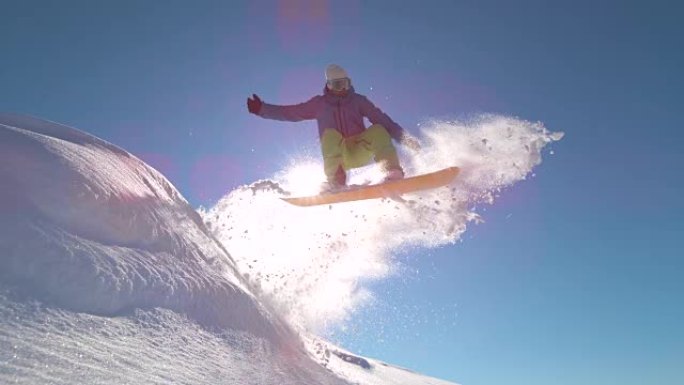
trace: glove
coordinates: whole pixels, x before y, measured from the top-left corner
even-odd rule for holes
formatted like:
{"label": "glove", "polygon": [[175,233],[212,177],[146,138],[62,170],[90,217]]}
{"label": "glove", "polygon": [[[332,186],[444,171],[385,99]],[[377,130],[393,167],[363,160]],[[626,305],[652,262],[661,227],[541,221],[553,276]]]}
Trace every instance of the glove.
{"label": "glove", "polygon": [[257,114],[258,115],[260,111],[263,104],[262,100],[255,94],[253,94],[253,99],[248,97],[247,102],[247,107],[249,112],[253,114]]}
{"label": "glove", "polygon": [[417,152],[421,149],[421,145],[419,141],[414,137],[407,134],[402,138],[401,143],[405,146],[412,150]]}

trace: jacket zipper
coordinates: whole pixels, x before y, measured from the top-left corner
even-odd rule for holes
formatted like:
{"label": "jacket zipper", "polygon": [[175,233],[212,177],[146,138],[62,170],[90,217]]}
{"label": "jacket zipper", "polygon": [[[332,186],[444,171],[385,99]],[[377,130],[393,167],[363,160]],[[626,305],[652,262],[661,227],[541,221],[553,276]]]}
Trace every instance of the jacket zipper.
{"label": "jacket zipper", "polygon": [[339,99],[337,102],[338,112],[339,126],[339,130],[343,137],[344,137],[343,120],[341,106],[341,102]]}

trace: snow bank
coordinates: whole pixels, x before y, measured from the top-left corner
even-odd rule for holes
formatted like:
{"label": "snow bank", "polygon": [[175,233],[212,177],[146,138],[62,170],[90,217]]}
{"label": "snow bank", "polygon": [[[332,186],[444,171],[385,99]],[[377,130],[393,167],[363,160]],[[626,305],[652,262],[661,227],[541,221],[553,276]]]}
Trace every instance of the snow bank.
{"label": "snow bank", "polygon": [[[305,208],[291,206],[278,198],[286,191],[293,191],[297,195],[311,193],[322,181],[322,166],[319,155],[294,159],[287,169],[267,180],[237,189],[220,200],[214,207],[202,212],[205,221],[217,237],[236,257],[237,265],[270,300],[296,327],[321,332],[346,321],[354,310],[373,301],[373,294],[365,288],[364,282],[383,278],[402,271],[392,256],[411,247],[429,248],[458,241],[469,223],[482,220],[476,209],[478,205],[491,203],[503,189],[529,177],[535,167],[541,163],[543,149],[550,143],[562,138],[563,134],[550,132],[541,124],[503,116],[487,115],[468,121],[431,121],[421,125],[423,150],[416,154],[402,153],[403,165],[408,175],[420,174],[452,166],[461,166],[462,172],[451,186],[407,196],[405,202],[372,200]],[[381,176],[376,167],[367,167],[351,175],[351,183],[378,180]]]}
{"label": "snow bank", "polygon": [[208,327],[229,327],[250,332],[273,341],[285,335],[287,328],[260,305],[236,271],[232,258],[204,227],[199,216],[163,176],[137,158],[111,144],[69,127],[33,118],[0,114],[0,282],[10,284],[20,292],[47,303],[75,311],[106,315],[121,315],[136,309],[165,308],[180,312]]}

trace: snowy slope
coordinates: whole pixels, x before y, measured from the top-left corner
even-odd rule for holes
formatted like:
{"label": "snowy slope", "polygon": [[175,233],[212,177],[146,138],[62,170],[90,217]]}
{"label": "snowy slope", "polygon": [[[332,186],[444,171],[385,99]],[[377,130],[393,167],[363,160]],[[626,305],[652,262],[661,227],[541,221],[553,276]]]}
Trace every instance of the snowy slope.
{"label": "snowy slope", "polygon": [[0,114],[0,383],[113,384],[185,383],[190,384],[446,384],[438,381],[370,359],[356,358],[324,342],[318,342],[319,350],[292,330],[270,297],[265,299],[263,289],[242,277],[233,258],[178,192],[162,175],[125,151],[85,133],[59,124],[23,116]]}
{"label": "snowy slope", "polygon": [[246,289],[229,255],[206,231],[198,215],[162,175],[121,149],[81,132],[62,126],[28,118],[2,117],[0,136],[0,179],[4,184],[0,197],[3,206],[0,227],[0,250],[9,251],[0,262],[0,278],[52,303],[69,309],[107,315],[115,315],[137,307],[164,307],[188,313],[198,321],[219,326],[224,324],[250,330],[270,339],[276,337],[277,323],[273,323]]}
{"label": "snowy slope", "polygon": [[308,350],[313,354],[314,359],[321,365],[327,368],[340,377],[346,379],[355,384],[373,384],[412,385],[455,385],[454,383],[428,377],[405,368],[394,366],[381,361],[357,355],[314,336],[304,337]]}

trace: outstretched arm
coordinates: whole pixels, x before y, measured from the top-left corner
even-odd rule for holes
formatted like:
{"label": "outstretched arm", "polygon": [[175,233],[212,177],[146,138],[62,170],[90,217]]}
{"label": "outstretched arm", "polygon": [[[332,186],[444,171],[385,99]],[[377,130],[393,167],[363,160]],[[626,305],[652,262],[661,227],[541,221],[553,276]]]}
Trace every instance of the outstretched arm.
{"label": "outstretched arm", "polygon": [[312,119],[316,117],[318,102],[318,96],[311,99],[306,102],[294,105],[282,106],[263,103],[257,95],[253,95],[253,99],[249,98],[247,102],[249,111],[264,118],[285,121],[298,121]]}

